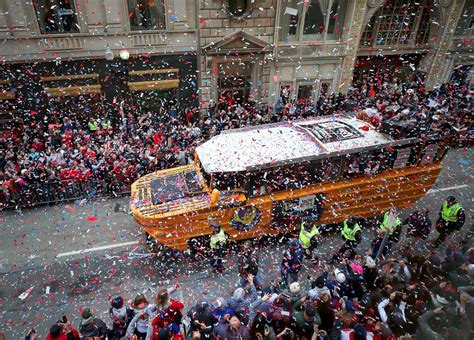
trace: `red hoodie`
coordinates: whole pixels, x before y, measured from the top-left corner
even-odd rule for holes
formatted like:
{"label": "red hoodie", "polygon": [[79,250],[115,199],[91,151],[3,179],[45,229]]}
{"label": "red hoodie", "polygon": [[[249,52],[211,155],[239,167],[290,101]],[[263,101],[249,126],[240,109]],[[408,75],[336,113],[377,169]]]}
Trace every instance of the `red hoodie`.
{"label": "red hoodie", "polygon": [[[69,333],[62,333],[57,337],[52,337],[50,333],[46,336],[46,340],[68,340],[68,335],[67,334]],[[78,340],[80,340],[80,336],[78,331],[74,328],[71,328],[70,335],[73,335],[69,339]]]}

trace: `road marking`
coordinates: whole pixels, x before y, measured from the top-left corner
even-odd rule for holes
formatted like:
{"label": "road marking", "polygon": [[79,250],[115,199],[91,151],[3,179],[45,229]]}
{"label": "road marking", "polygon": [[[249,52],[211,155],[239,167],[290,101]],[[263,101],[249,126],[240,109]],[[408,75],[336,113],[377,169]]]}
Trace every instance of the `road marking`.
{"label": "road marking", "polygon": [[127,242],[108,245],[91,248],[87,249],[79,250],[63,253],[61,253],[56,256],[57,258],[70,256],[80,254],[88,253],[103,250],[116,248],[121,247],[138,244],[140,242],[138,241],[130,241],[132,242]]}
{"label": "road marking", "polygon": [[434,193],[446,191],[458,189],[468,187],[468,185],[464,184],[466,185],[460,185],[451,187],[436,189],[431,189],[426,193],[428,194],[432,194]]}

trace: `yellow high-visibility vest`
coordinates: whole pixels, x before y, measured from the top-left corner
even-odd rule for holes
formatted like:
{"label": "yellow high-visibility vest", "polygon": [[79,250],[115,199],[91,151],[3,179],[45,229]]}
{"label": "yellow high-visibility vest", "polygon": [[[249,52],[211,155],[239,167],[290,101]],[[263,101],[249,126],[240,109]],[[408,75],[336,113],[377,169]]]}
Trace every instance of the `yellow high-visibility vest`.
{"label": "yellow high-visibility vest", "polygon": [[448,206],[447,201],[444,201],[442,207],[441,215],[442,219],[448,222],[457,222],[458,220],[457,214],[462,208],[462,206],[458,203],[453,204],[452,206]]}
{"label": "yellow high-visibility vest", "polygon": [[312,231],[306,231],[304,227],[305,227],[305,222],[301,223],[301,228],[299,236],[299,242],[303,248],[307,249],[310,248],[311,244],[311,240],[314,236],[318,236],[321,234],[320,233],[317,227],[315,226],[310,230]]}
{"label": "yellow high-visibility vest", "polygon": [[394,224],[390,227],[389,228],[388,222],[389,212],[384,213],[384,217],[383,222],[380,224],[379,229],[381,230],[385,230],[389,229],[389,235],[392,235],[396,228],[397,227],[402,224],[401,220],[397,217],[395,219]]}
{"label": "yellow high-visibility vest", "polygon": [[351,241],[355,241],[355,235],[358,231],[362,231],[361,230],[360,226],[356,222],[353,228],[350,228],[347,223],[347,218],[343,223],[343,228],[341,232],[344,239]]}
{"label": "yellow high-visibility vest", "polygon": [[94,122],[88,122],[88,127],[90,131],[97,131],[98,129],[98,127],[97,122],[93,121]]}
{"label": "yellow high-visibility vest", "polygon": [[210,248],[213,249],[217,248],[218,243],[220,243],[223,245],[225,245],[227,241],[227,238],[223,229],[221,229],[219,233],[212,235],[210,241]]}

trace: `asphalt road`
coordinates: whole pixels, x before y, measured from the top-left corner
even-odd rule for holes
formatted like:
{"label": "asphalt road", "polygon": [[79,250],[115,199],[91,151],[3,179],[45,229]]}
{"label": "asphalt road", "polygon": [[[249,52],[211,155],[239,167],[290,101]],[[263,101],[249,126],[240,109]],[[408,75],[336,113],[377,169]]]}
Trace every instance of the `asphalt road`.
{"label": "asphalt road", "polygon": [[[98,316],[106,320],[110,297],[120,294],[126,299],[132,298],[139,292],[146,292],[151,300],[151,291],[179,282],[183,285],[176,297],[184,302],[187,310],[198,299],[204,296],[211,300],[218,296],[229,297],[237,279],[237,273],[234,256],[227,256],[226,261],[227,271],[221,278],[210,273],[206,259],[194,262],[180,261],[162,261],[160,257],[146,253],[143,249],[143,232],[129,215],[114,213],[113,208],[116,202],[127,205],[128,197],[115,199],[100,199],[90,202],[75,202],[68,204],[30,209],[20,212],[3,212],[0,216],[1,235],[0,246],[0,331],[4,331],[8,338],[18,339],[32,327],[36,328],[41,336],[45,336],[50,326],[64,314],[78,327],[81,307],[91,306]],[[455,195],[466,210],[468,217],[464,230],[453,236],[457,238],[463,237],[463,232],[472,226],[473,204],[474,148],[451,150],[445,160],[442,172],[432,190],[411,208],[400,212],[402,218],[418,207],[431,208],[434,221],[442,200],[449,194]],[[279,277],[279,263],[284,246],[278,245],[264,245],[260,251],[263,281],[267,282]],[[338,235],[325,234],[318,248],[323,260],[328,259],[340,243]],[[365,249],[374,235],[371,231],[364,231],[364,241],[359,250]],[[304,278],[316,275],[314,268],[304,268],[299,277]],[[32,288],[26,299],[20,299],[19,295]],[[438,234],[433,230],[431,237],[435,238]]]}

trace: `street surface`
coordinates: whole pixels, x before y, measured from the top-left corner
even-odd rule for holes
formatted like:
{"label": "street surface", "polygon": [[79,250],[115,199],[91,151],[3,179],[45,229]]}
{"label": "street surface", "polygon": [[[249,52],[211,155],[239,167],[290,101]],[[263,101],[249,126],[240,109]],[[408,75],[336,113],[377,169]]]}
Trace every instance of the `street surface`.
{"label": "street surface", "polygon": [[[176,293],[175,297],[184,302],[187,311],[197,299],[207,296],[211,300],[220,296],[228,298],[233,290],[238,275],[234,257],[228,255],[226,265],[228,269],[222,278],[210,273],[207,261],[187,262],[161,262],[159,257],[146,253],[143,248],[144,234],[131,216],[114,212],[113,206],[118,202],[127,207],[128,197],[113,199],[100,199],[90,202],[73,202],[66,204],[28,209],[22,212],[8,211],[0,214],[1,237],[0,244],[0,331],[4,331],[9,339],[18,339],[34,326],[43,339],[51,325],[64,314],[78,328],[81,308],[91,305],[97,316],[108,322],[109,298],[121,294],[127,301],[140,292],[146,292],[149,299],[153,299],[151,291],[180,282],[183,288]],[[473,196],[474,148],[450,150],[444,162],[444,167],[437,182],[430,192],[411,208],[400,212],[402,219],[417,208],[429,208],[434,222],[443,199],[448,195],[455,195],[466,210],[467,219],[464,229],[454,237],[460,238],[471,225],[474,208]],[[264,283],[279,277],[279,265],[284,245],[268,245],[260,250],[262,276]],[[338,234],[324,234],[318,248],[323,260],[328,259],[339,246],[340,238]],[[358,248],[359,252],[367,248],[374,235],[372,231],[368,230],[363,233],[363,244]],[[304,268],[299,278],[316,275],[313,268]],[[31,293],[24,299],[20,299],[19,295],[31,288]],[[433,230],[431,239],[439,235]],[[303,288],[308,284],[306,279]]]}

